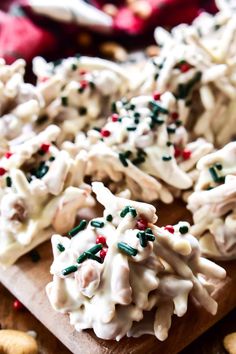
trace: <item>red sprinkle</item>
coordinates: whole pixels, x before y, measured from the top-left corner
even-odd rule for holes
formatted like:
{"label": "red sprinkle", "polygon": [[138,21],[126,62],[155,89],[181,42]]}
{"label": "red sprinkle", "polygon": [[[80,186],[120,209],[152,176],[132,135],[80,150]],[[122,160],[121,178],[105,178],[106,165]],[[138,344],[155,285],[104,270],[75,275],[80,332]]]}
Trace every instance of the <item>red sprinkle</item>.
{"label": "red sprinkle", "polygon": [[109,137],[111,134],[112,133],[108,130],[104,129],[102,129],[101,132],[100,132],[103,137]]}
{"label": "red sprinkle", "polygon": [[96,244],[99,244],[100,243],[104,245],[106,244],[106,238],[104,236],[100,235],[98,235],[96,240]]}
{"label": "red sprinkle", "polygon": [[14,154],[10,152],[6,152],[5,155],[6,158],[8,159]]}
{"label": "red sprinkle", "polygon": [[103,248],[100,252],[100,256],[103,260],[105,258],[108,250],[108,248]]}
{"label": "red sprinkle", "polygon": [[179,116],[180,115],[176,112],[173,112],[171,115],[171,116],[173,120],[177,120]]}
{"label": "red sprinkle", "polygon": [[80,75],[84,75],[88,72],[86,70],[82,69],[80,69],[79,72]]}
{"label": "red sprinkle", "polygon": [[184,73],[190,70],[191,66],[187,63],[185,63],[181,64],[181,66],[179,68],[182,73]]}
{"label": "red sprinkle", "polygon": [[44,82],[48,81],[49,77],[42,77],[40,80],[40,82]]}
{"label": "red sprinkle", "polygon": [[88,81],[84,80],[80,81],[80,83],[81,87],[85,89],[88,85]]}
{"label": "red sprinkle", "polygon": [[175,158],[179,157],[181,154],[181,149],[175,146],[174,149],[175,150],[174,153]]}
{"label": "red sprinkle", "polygon": [[113,122],[117,122],[119,117],[118,114],[114,113],[114,115],[113,113],[111,117],[112,121]]}
{"label": "red sprinkle", "polygon": [[2,167],[0,167],[0,176],[2,176],[7,172],[6,169],[5,169]]}
{"label": "red sprinkle", "polygon": [[154,92],[153,95],[154,100],[158,101],[159,99],[160,101],[161,94],[158,92]]}
{"label": "red sprinkle", "polygon": [[146,230],[147,226],[148,228],[148,223],[146,219],[139,219],[138,221],[137,219],[136,227],[140,230]]}
{"label": "red sprinkle", "polygon": [[49,150],[50,146],[51,145],[47,143],[43,143],[40,148],[43,152],[47,153]]}
{"label": "red sprinkle", "polygon": [[24,307],[22,303],[18,300],[16,300],[18,299],[14,300],[13,305],[13,309],[16,311],[20,311],[24,309]]}
{"label": "red sprinkle", "polygon": [[184,149],[182,153],[182,156],[184,160],[188,160],[191,156],[192,152],[190,150],[186,149]]}
{"label": "red sprinkle", "polygon": [[168,225],[163,228],[173,234],[174,232],[174,227],[172,225]]}

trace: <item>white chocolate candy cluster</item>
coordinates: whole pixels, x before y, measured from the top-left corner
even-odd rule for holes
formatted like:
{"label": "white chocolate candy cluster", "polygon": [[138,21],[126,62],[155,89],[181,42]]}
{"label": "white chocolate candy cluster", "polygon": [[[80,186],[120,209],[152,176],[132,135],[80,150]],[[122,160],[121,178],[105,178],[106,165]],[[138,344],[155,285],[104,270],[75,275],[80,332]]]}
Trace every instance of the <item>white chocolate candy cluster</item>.
{"label": "white chocolate candy cluster", "polygon": [[155,33],[155,39],[161,47],[160,56],[152,59],[147,65],[141,85],[141,92],[147,93],[156,90],[160,93],[171,91],[178,100],[178,112],[185,126],[192,132],[194,137],[203,136],[210,142],[214,142],[221,147],[228,142],[236,133],[235,117],[236,103],[236,76],[235,72],[236,62],[236,12],[227,10],[222,4],[222,11],[214,15],[203,13],[193,21],[192,25],[182,24],[172,29],[171,33],[162,28],[156,28]]}
{"label": "white chocolate candy cluster", "polygon": [[236,142],[231,142],[222,149],[205,156],[198,162],[197,166],[200,171],[199,179],[196,184],[195,191],[188,199],[188,208],[193,214],[194,224],[191,229],[192,234],[198,237],[203,255],[217,259],[236,259]]}
{"label": "white chocolate candy cluster", "polygon": [[61,132],[58,141],[60,143],[65,140],[73,140],[76,134],[81,130],[85,131],[94,125],[101,126],[104,122],[104,118],[109,114],[112,101],[120,98],[128,92],[129,86],[129,81],[128,76],[122,68],[114,63],[98,58],[83,57],[72,57],[55,62],[47,63],[43,58],[38,57],[33,60],[33,68],[38,80],[37,84],[37,88],[44,98],[45,104],[38,119],[37,129],[52,123],[59,125],[61,128]]}
{"label": "white chocolate candy cluster", "polygon": [[217,304],[211,296],[212,286],[207,278],[216,279],[224,279],[225,271],[214,263],[200,256],[199,242],[189,232],[189,224],[181,221],[178,225],[161,228],[154,225],[157,219],[154,206],[147,204],[133,201],[114,196],[102,183],[96,182],[92,187],[97,199],[104,207],[103,217],[91,220],[88,224],[83,219],[75,229],[70,232],[71,238],[54,235],[52,241],[54,260],[50,270],[53,275],[53,281],[47,285],[47,294],[54,309],[62,313],[68,313],[72,324],[77,331],[92,328],[97,336],[104,339],[114,339],[119,340],[126,335],[135,337],[146,333],[153,334],[160,340],[166,340],[170,328],[173,315],[182,316],[187,312],[189,296],[213,315],[217,310]]}
{"label": "white chocolate candy cluster", "polygon": [[93,205],[94,201],[90,194],[90,186],[83,184],[83,179],[86,166],[86,153],[81,151],[73,160],[66,151],[60,150],[52,144],[60,133],[60,129],[56,126],[52,125],[37,135],[35,135],[22,143],[10,145],[10,149],[0,160],[0,264],[4,266],[12,265],[19,257],[47,239],[55,232],[61,232],[65,233],[73,227],[77,213],[80,208]]}
{"label": "white chocolate candy cluster", "polygon": [[37,89],[32,85],[24,82],[25,62],[23,59],[19,59],[10,65],[6,65],[4,60],[0,58],[0,157],[2,154],[2,149],[7,146],[7,141],[16,138],[24,132],[28,131],[32,123],[37,119],[40,109],[43,104],[43,99]]}
{"label": "white chocolate candy cluster", "polygon": [[88,150],[88,163],[86,173],[94,180],[105,181],[114,192],[127,188],[130,190],[132,198],[147,201],[160,199],[166,203],[172,202],[175,194],[181,190],[189,189],[192,185],[192,181],[196,171],[195,166],[198,159],[213,150],[213,145],[200,138],[192,143],[188,143],[188,135],[186,130],[182,125],[176,113],[176,98],[168,92],[155,99],[151,96],[141,96],[135,97],[130,100],[121,100],[113,103],[113,113],[102,128],[89,130],[85,139],[79,133],[74,144],[66,142],[62,146],[72,153],[81,147]]}

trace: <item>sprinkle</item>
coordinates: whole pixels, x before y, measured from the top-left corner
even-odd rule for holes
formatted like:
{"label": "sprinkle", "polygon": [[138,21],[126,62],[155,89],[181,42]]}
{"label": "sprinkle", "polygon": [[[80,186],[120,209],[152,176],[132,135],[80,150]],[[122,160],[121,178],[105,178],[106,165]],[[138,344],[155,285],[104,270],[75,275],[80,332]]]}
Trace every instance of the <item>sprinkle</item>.
{"label": "sprinkle", "polygon": [[74,62],[71,67],[72,71],[73,71],[77,70],[77,66]]}
{"label": "sprinkle", "polygon": [[81,116],[88,114],[87,113],[87,108],[83,106],[81,107],[79,107],[78,111]]}
{"label": "sprinkle", "polygon": [[87,258],[90,259],[94,260],[100,263],[102,263],[102,259],[99,257],[93,254],[88,251],[85,253],[87,254]]}
{"label": "sprinkle", "polygon": [[63,106],[68,106],[68,97],[66,96],[62,96],[61,98],[61,102]]}
{"label": "sprinkle", "polygon": [[135,105],[134,104],[130,104],[129,107],[130,110],[134,110],[135,109]]}
{"label": "sprinkle", "polygon": [[179,232],[182,234],[184,234],[188,233],[189,228],[187,227],[189,226],[182,226],[179,228]]}
{"label": "sprinkle", "polygon": [[136,118],[140,118],[141,114],[138,112],[134,112],[134,117]]}
{"label": "sprinkle", "polygon": [[155,101],[159,101],[161,96],[161,94],[160,93],[156,91],[156,92],[153,93],[153,98]]}
{"label": "sprinkle", "polygon": [[70,266],[62,270],[62,275],[63,275],[65,276],[77,271],[78,267],[75,265],[71,265],[73,266]]}
{"label": "sprinkle", "polygon": [[169,161],[173,158],[169,155],[164,155],[163,157],[162,155],[162,160],[165,161]]}
{"label": "sprinkle", "polygon": [[148,223],[148,221],[147,220],[143,218],[144,219],[138,219],[136,225],[136,226],[138,229],[143,231],[146,230]]}
{"label": "sprinkle", "polygon": [[65,247],[60,243],[57,244],[57,249],[61,252],[65,251]]}
{"label": "sprinkle", "polygon": [[107,221],[110,222],[113,220],[113,216],[110,214],[108,214],[106,218]]}
{"label": "sprinkle", "polygon": [[174,157],[176,158],[180,156],[181,154],[181,149],[175,146],[174,149]]}
{"label": "sprinkle", "polygon": [[218,170],[222,170],[223,168],[222,164],[218,163],[216,163],[215,166]]}
{"label": "sprinkle", "polygon": [[181,66],[179,68],[182,73],[184,73],[190,70],[191,68],[191,67],[188,63],[185,63],[181,64]]}
{"label": "sprinkle", "polygon": [[123,218],[130,212],[132,216],[132,217],[136,217],[137,215],[136,209],[130,206],[127,206],[121,211],[120,216]]}
{"label": "sprinkle", "polygon": [[77,263],[79,263],[79,264],[85,261],[88,257],[87,258],[87,254],[88,253],[84,252],[77,258]]}
{"label": "sprinkle", "polygon": [[125,129],[128,131],[135,131],[136,129],[136,127],[134,126],[130,126]]}
{"label": "sprinkle", "polygon": [[102,259],[104,259],[105,258],[108,251],[108,248],[103,248],[100,252],[99,254]]}
{"label": "sprinkle", "polygon": [[9,189],[12,185],[12,181],[11,177],[7,176],[6,179],[6,184],[8,188],[9,186]]}
{"label": "sprinkle", "polygon": [[74,228],[70,231],[69,230],[68,235],[72,237],[76,235],[79,232],[85,229],[87,225],[86,219],[85,221],[84,219],[80,221],[79,225]]}
{"label": "sprinkle", "polygon": [[140,244],[144,249],[147,245],[147,240],[146,235],[144,231],[139,231],[141,232],[138,232],[136,236],[139,238]]}
{"label": "sprinkle", "polygon": [[111,134],[112,133],[108,130],[104,129],[103,128],[100,132],[103,137],[109,137]]}
{"label": "sprinkle", "polygon": [[44,177],[45,176],[49,169],[49,167],[47,165],[43,164],[43,166],[39,167],[39,168],[36,173],[36,177],[40,179]]}
{"label": "sprinkle", "polygon": [[132,153],[132,151],[128,150],[124,153],[125,158],[127,158],[131,157]]}
{"label": "sprinkle", "polygon": [[43,143],[40,148],[40,150],[41,150],[45,153],[47,153],[49,150],[50,146],[51,145],[47,143]]}
{"label": "sprinkle", "polygon": [[89,85],[91,89],[94,89],[95,87],[95,83],[93,81],[89,81]]}
{"label": "sprinkle", "polygon": [[88,252],[94,254],[95,254],[100,251],[103,247],[103,245],[102,244],[98,244],[94,246],[87,251]]}
{"label": "sprinkle", "polygon": [[145,158],[142,156],[143,157],[139,157],[133,160],[132,159],[132,163],[135,165],[138,165],[145,162]]}
{"label": "sprinkle", "polygon": [[202,73],[198,71],[193,77],[187,84],[182,84],[182,83],[178,85],[178,92],[177,97],[180,99],[185,99],[188,95],[195,84],[196,83],[201,80]]}
{"label": "sprinkle", "polygon": [[165,144],[169,147],[173,145],[174,144],[170,141],[169,141]]}
{"label": "sprinkle", "polygon": [[36,263],[40,261],[41,257],[37,250],[32,250],[29,254],[33,263]]}
{"label": "sprinkle", "polygon": [[101,130],[101,128],[97,127],[93,127],[92,129],[97,131],[100,132]]}
{"label": "sprinkle", "polygon": [[168,114],[169,112],[168,110],[158,104],[154,101],[151,101],[150,103],[153,107],[153,112],[156,113]]}
{"label": "sprinkle", "polygon": [[180,115],[176,112],[172,112],[171,115],[171,116],[173,120],[177,120],[179,116]]}
{"label": "sprinkle", "polygon": [[174,227],[171,225],[166,225],[164,228],[164,229],[173,234],[174,232]]}
{"label": "sprinkle", "polygon": [[130,256],[136,256],[138,251],[134,248],[130,246],[126,243],[122,242],[119,242],[117,245],[118,249],[122,251],[124,253]]}
{"label": "sprinkle", "polygon": [[117,113],[113,113],[111,117],[112,122],[117,122],[119,117]]}
{"label": "sprinkle", "polygon": [[8,159],[14,154],[10,152],[6,152],[4,156]]}
{"label": "sprinkle", "polygon": [[7,172],[5,168],[1,167],[0,168],[0,176],[2,176]]}
{"label": "sprinkle", "polygon": [[54,155],[53,157],[52,155],[49,159],[50,162],[53,162],[55,159]]}
{"label": "sprinkle", "polygon": [[135,118],[134,121],[135,124],[139,124],[140,121],[139,118]]}
{"label": "sprinkle", "polygon": [[164,119],[156,117],[158,118],[155,119],[155,123],[159,125],[162,125],[164,123]]}
{"label": "sprinkle", "polygon": [[100,243],[105,245],[106,243],[106,238],[103,236],[102,235],[98,235],[96,240],[96,244],[99,244]]}
{"label": "sprinkle", "polygon": [[101,222],[99,221],[94,220],[90,222],[91,226],[95,227],[96,228],[103,228],[104,226],[104,222]]}
{"label": "sprinkle", "polygon": [[210,173],[213,180],[213,181],[217,183],[218,181],[218,176],[216,171],[214,167],[210,167],[209,169],[209,173]]}
{"label": "sprinkle", "polygon": [[112,102],[111,107],[112,113],[117,113],[117,111],[116,102]]}
{"label": "sprinkle", "polygon": [[101,262],[101,260],[94,257],[93,256],[103,248],[103,246],[100,242],[100,244],[98,244],[94,246],[87,251],[83,252],[78,258],[77,260],[77,264],[78,262],[79,264],[83,262],[87,259],[89,258],[95,260],[99,262]]}
{"label": "sprinkle", "polygon": [[191,157],[192,153],[190,150],[186,149],[184,149],[182,153],[182,156],[184,160],[187,160]]}
{"label": "sprinkle", "polygon": [[176,126],[178,127],[182,125],[182,121],[180,120],[176,120],[175,123]]}
{"label": "sprinkle", "polygon": [[22,303],[18,300],[17,299],[13,301],[13,309],[16,311],[20,311],[24,309],[24,307]]}
{"label": "sprinkle", "polygon": [[176,130],[176,127],[174,126],[168,126],[167,128],[167,132],[170,134],[174,134]]}
{"label": "sprinkle", "polygon": [[125,154],[119,153],[119,158],[124,167],[128,167],[128,163],[124,155]]}

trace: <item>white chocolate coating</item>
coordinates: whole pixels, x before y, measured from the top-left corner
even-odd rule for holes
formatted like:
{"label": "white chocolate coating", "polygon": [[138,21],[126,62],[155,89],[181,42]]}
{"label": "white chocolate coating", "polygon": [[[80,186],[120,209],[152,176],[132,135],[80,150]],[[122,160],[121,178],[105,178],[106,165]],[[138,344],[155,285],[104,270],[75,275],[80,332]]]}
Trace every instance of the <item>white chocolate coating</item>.
{"label": "white chocolate coating", "polygon": [[[58,127],[51,125],[39,134],[20,144],[11,146],[10,156],[5,156],[0,159],[0,163],[1,171],[5,169],[0,178],[0,265],[7,266],[15,262],[19,257],[50,237],[54,231],[66,233],[73,227],[78,210],[83,207],[93,205],[93,199],[90,195],[90,189],[88,185],[83,184],[83,179],[86,166],[87,155],[85,151],[81,151],[73,160],[66,151],[59,151],[52,143],[61,131]],[[46,152],[42,151],[43,144],[46,144]]]}
{"label": "white chocolate coating", "polygon": [[231,142],[222,149],[205,156],[198,162],[197,166],[200,171],[199,177],[195,186],[195,192],[188,198],[188,208],[193,214],[194,225],[192,226],[191,231],[194,235],[198,237],[203,254],[209,257],[217,259],[236,259],[236,167],[236,142]]}
{"label": "white chocolate coating", "polygon": [[[213,150],[212,144],[207,143],[204,139],[200,139],[193,143],[188,143],[188,135],[184,127],[178,125],[177,120],[172,118],[175,113],[177,103],[173,95],[168,92],[163,94],[160,101],[155,100],[150,96],[137,96],[128,101],[116,101],[116,113],[110,116],[101,131],[93,129],[88,131],[87,138],[83,138],[80,133],[73,144],[65,143],[61,146],[72,153],[77,149],[84,148],[88,151],[88,162],[86,174],[91,176],[93,180],[105,181],[114,192],[127,188],[131,191],[132,198],[145,201],[160,199],[166,203],[173,202],[173,194],[175,190],[186,190],[192,186],[192,176],[196,170],[195,166],[199,158]],[[187,157],[183,157],[185,153],[190,153]],[[177,150],[179,155],[175,156]]]}
{"label": "white chocolate coating", "polygon": [[218,1],[222,10],[214,16],[204,12],[196,18],[191,25],[181,24],[171,30],[171,34],[160,27],[156,28],[154,36],[158,44],[162,46],[159,56],[150,60],[143,73],[143,81],[138,89],[143,93],[150,93],[156,90],[160,93],[171,91],[178,99],[178,112],[185,126],[193,133],[193,137],[205,137],[208,142],[212,142],[221,147],[230,141],[236,134],[235,115],[236,105],[235,101],[236,95],[236,77],[235,73],[236,57],[236,12],[229,9],[229,2],[224,1]]}
{"label": "white chocolate coating", "polygon": [[[62,60],[58,63],[47,63],[43,58],[38,57],[33,60],[33,68],[38,80],[37,87],[44,98],[45,102],[45,106],[40,110],[39,124],[35,127],[39,129],[49,124],[55,123],[61,127],[61,132],[57,142],[60,143],[66,140],[73,140],[77,133],[81,131],[85,131],[95,125],[101,126],[104,122],[104,118],[110,111],[111,102],[127,94],[129,87],[129,79],[126,71],[114,63],[98,58],[91,58],[82,56],[78,58],[73,57]],[[45,121],[41,121],[40,117],[45,117]]]}
{"label": "white chocolate coating", "polygon": [[[221,279],[225,277],[225,271],[220,267],[200,256],[200,251],[197,239],[188,233],[189,223],[181,222],[173,227],[173,234],[166,229],[154,226],[156,219],[155,208],[151,205],[116,197],[100,183],[96,182],[92,185],[97,199],[105,208],[103,216],[90,222],[86,228],[80,231],[70,239],[59,235],[53,235],[52,240],[54,259],[51,269],[53,279],[46,288],[49,299],[54,309],[62,313],[68,313],[72,324],[78,332],[91,327],[97,336],[104,339],[114,339],[119,340],[126,335],[131,336],[139,336],[145,333],[153,334],[160,340],[166,340],[170,328],[172,315],[183,316],[187,310],[189,297],[193,298],[210,313],[215,314],[217,310],[217,304],[210,295],[212,288],[207,277]],[[93,259],[86,259],[80,263],[77,259],[95,245],[98,236],[105,237],[107,252],[103,264]],[[146,246],[142,246],[140,240],[137,236],[140,231],[137,227],[140,218],[145,219],[149,229],[144,232],[153,233],[153,240],[147,240]],[[127,255],[118,248],[118,243],[124,243],[136,250],[137,254]],[[73,265],[77,265],[74,271],[66,274],[62,271]],[[134,215],[130,212],[122,214],[127,206],[133,208]],[[105,223],[94,226],[93,221]],[[112,220],[106,221],[111,214]],[[180,232],[181,227],[185,231]],[[146,318],[150,314],[148,322]]]}

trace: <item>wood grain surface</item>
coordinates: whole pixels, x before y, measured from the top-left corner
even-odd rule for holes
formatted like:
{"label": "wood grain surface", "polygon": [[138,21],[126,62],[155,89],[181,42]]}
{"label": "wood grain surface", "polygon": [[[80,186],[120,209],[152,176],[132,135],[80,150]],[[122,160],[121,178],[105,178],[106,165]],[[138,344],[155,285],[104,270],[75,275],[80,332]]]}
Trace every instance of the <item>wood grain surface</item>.
{"label": "wood grain surface", "polygon": [[[152,336],[143,336],[137,339],[123,339],[119,342],[111,341],[106,341],[96,338],[92,331],[86,331],[82,333],[77,333],[69,324],[68,317],[57,313],[53,311],[47,299],[45,292],[45,286],[50,280],[49,268],[52,261],[51,247],[48,241],[37,248],[42,259],[38,262],[34,264],[28,254],[23,257],[13,266],[6,271],[0,271],[0,280],[41,322],[75,354],[107,353],[122,354],[120,353],[138,354],[145,353],[152,354],[156,353],[171,354],[177,353],[201,334],[235,307],[236,299],[236,262],[223,263],[229,275],[226,280],[218,283],[214,296],[217,300],[219,304],[219,310],[216,316],[212,316],[193,304],[190,304],[187,314],[181,318],[174,318],[168,339],[162,343]],[[160,216],[159,225],[169,223],[173,223],[178,220],[189,218],[184,208],[179,203],[169,206],[159,206],[157,211]]]}

